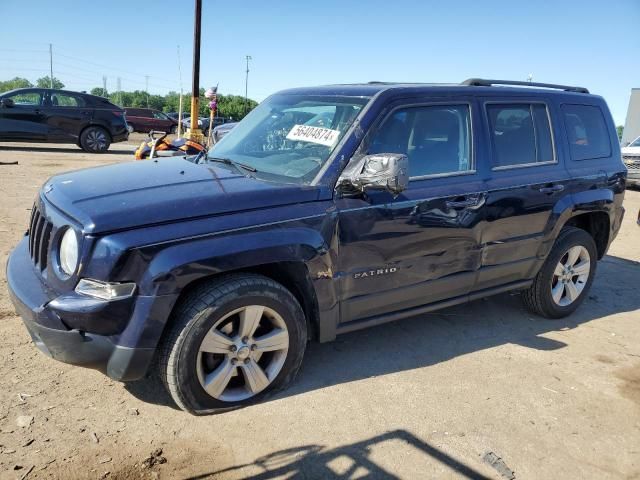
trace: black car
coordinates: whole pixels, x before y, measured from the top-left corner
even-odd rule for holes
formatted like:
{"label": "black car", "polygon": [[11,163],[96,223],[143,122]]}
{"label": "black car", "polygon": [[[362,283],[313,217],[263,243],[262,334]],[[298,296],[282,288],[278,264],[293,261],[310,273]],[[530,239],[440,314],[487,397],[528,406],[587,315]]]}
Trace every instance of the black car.
{"label": "black car", "polygon": [[179,112],[170,112],[166,114],[169,118],[170,118],[176,121],[178,121],[180,117],[183,120],[190,118],[190,114],[185,112],[184,114],[183,112],[181,116]]}
{"label": "black car", "polygon": [[238,122],[227,122],[229,123],[224,123],[215,127],[212,133],[213,142],[216,143],[218,142],[225,136],[234,128],[238,125]]}
{"label": "black car", "polygon": [[[301,365],[308,340],[331,341],[341,334],[403,318],[422,315],[438,309],[508,291],[519,291],[526,306],[538,317],[561,318],[571,314],[587,297],[598,264],[621,228],[626,178],[615,126],[604,99],[578,87],[474,79],[455,85],[381,84],[339,85],[289,90],[268,97],[205,156],[167,158],[157,162],[132,162],[62,174],[48,180],[34,201],[29,230],[9,257],[7,275],[11,298],[39,350],[58,360],[100,370],[119,381],[133,381],[150,371],[160,377],[177,405],[192,413],[208,413],[248,405],[290,384]],[[411,355],[416,346],[398,345],[398,356]],[[478,303],[472,315],[486,315]]]}
{"label": "black car", "polygon": [[65,143],[74,143],[87,152],[99,153],[107,151],[111,143],[125,141],[129,137],[124,110],[113,104],[104,98],[83,93],[61,90],[34,88],[25,88],[10,91],[0,94],[0,141],[15,141]]}

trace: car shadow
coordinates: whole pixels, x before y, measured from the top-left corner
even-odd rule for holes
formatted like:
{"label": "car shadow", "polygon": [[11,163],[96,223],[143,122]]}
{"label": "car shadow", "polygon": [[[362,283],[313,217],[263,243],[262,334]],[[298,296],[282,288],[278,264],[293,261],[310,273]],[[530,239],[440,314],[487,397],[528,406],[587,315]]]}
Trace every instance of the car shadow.
{"label": "car shadow", "polygon": [[[640,309],[640,297],[637,293],[637,287],[640,283],[640,263],[608,255],[600,262],[592,288],[584,302],[576,312],[564,319],[548,320],[534,315],[524,308],[518,292],[502,294],[411,318],[339,336],[334,342],[322,344],[313,342],[308,345],[301,371],[295,383],[288,389],[270,398],[275,400],[330,386],[433,365],[470,353],[506,344],[517,344],[537,350],[551,351],[563,348],[568,344],[543,336],[550,332],[573,329],[592,320],[623,312],[630,312]],[[126,384],[125,388],[133,395],[144,401],[169,406],[173,404],[158,382],[148,379]],[[397,352],[402,345],[403,355]]]}
{"label": "car shadow", "polygon": [[[30,146],[26,145],[22,146],[8,146],[0,146],[0,151],[18,151],[27,152],[50,153],[81,153],[85,154],[90,153],[85,151],[78,147],[50,147]],[[117,149],[111,148],[105,152],[97,154],[95,155],[100,155],[133,154],[135,149],[134,147],[126,149]]]}
{"label": "car shadow", "polygon": [[[334,479],[360,478],[393,479],[400,478],[376,462],[373,453],[388,446],[388,442],[401,442],[405,454],[412,450],[425,457],[426,462],[435,462],[438,471],[442,465],[454,471],[459,476],[469,479],[486,479],[491,478],[456,459],[405,430],[395,430],[358,442],[330,449],[314,444],[277,451],[259,458],[249,464],[241,464],[220,470],[208,472],[189,477],[184,480],[199,480],[207,478],[217,478],[222,475],[229,475],[252,480],[265,480],[278,478],[299,479],[309,478]],[[257,469],[258,473],[244,473],[248,470],[253,472]],[[422,460],[412,456],[415,461]]]}

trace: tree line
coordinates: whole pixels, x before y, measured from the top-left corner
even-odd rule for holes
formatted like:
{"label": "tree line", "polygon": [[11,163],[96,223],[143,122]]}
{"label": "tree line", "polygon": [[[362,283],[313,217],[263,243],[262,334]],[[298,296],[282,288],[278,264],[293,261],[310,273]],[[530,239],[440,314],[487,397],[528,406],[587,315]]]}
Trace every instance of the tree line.
{"label": "tree line", "polygon": [[[102,87],[94,87],[88,93],[106,98],[116,105],[123,107],[153,108],[165,112],[179,112],[179,92],[171,91],[164,95],[150,94],[142,90],[105,92]],[[246,103],[244,97],[235,95],[226,95],[218,94],[218,106],[217,115],[238,120],[242,119],[246,114],[258,104],[255,100],[249,99]],[[49,76],[45,76],[37,79],[34,85],[27,78],[18,77],[5,81],[0,81],[0,93],[13,89],[34,87],[43,88],[49,88],[51,84]],[[205,88],[200,88],[199,116],[209,116],[209,100],[204,97]],[[184,93],[183,98],[183,112],[190,113],[190,93]],[[60,89],[64,88],[64,83],[54,76],[53,81],[53,88]]]}

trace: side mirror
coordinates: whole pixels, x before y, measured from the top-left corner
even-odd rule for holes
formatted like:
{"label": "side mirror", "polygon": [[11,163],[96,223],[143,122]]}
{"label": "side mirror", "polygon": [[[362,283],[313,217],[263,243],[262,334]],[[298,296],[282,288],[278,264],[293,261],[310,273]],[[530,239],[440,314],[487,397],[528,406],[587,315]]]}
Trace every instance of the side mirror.
{"label": "side mirror", "polygon": [[0,100],[0,105],[5,108],[10,108],[15,106],[13,105],[15,105],[13,100],[9,98],[4,98]]}
{"label": "side mirror", "polygon": [[343,173],[338,184],[347,190],[355,190],[362,192],[367,189],[386,190],[395,195],[397,195],[406,189],[409,181],[408,170],[408,160],[407,156],[403,154],[387,153],[381,153],[364,156],[352,166],[348,166]]}

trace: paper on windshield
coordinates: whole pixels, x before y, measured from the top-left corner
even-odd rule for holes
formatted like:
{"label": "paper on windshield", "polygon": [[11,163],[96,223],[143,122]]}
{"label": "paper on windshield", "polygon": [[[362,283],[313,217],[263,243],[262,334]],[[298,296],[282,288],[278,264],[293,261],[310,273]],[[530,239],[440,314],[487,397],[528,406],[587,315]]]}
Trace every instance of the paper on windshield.
{"label": "paper on windshield", "polygon": [[320,127],[318,127],[296,124],[285,137],[289,140],[296,141],[303,141],[332,147],[337,141],[341,131]]}

